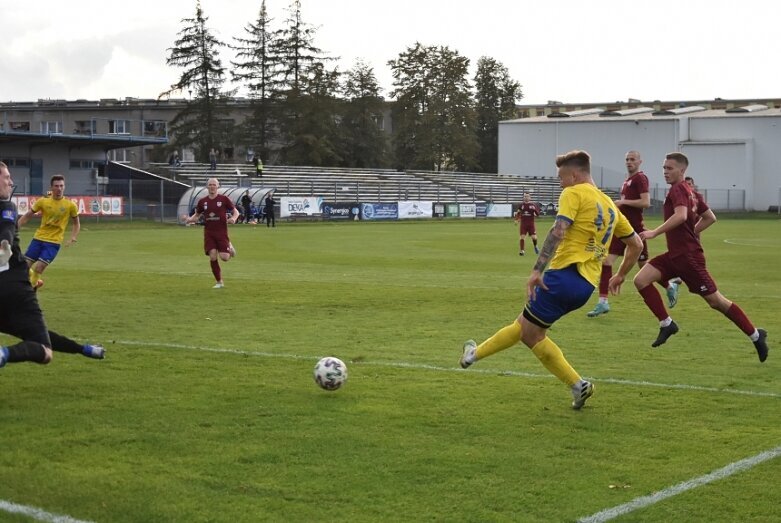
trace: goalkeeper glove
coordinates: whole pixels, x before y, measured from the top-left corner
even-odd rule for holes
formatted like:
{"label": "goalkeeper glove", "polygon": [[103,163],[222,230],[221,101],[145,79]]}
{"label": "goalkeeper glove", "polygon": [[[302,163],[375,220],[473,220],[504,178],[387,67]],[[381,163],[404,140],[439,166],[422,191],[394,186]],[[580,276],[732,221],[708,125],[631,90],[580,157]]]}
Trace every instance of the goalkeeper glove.
{"label": "goalkeeper glove", "polygon": [[10,243],[5,239],[0,242],[0,265],[6,265],[12,257],[12,249]]}

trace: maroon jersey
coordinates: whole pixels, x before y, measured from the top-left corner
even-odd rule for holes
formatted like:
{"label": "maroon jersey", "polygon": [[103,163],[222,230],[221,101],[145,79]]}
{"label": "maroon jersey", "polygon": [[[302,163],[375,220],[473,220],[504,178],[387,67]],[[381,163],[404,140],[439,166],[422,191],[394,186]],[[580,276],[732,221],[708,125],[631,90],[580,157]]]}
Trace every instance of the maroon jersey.
{"label": "maroon jersey", "polygon": [[687,210],[687,218],[685,222],[665,233],[666,237],[668,252],[673,256],[695,252],[702,252],[702,248],[698,238],[694,231],[699,217],[697,210],[698,206],[696,198],[691,188],[683,181],[672,185],[664,202],[663,213],[665,221],[673,215],[676,207],[685,206]]}
{"label": "maroon jersey", "polygon": [[540,214],[539,208],[535,203],[531,202],[522,202],[516,214],[520,219],[522,225],[529,225],[534,224],[534,218]]}
{"label": "maroon jersey", "polygon": [[[641,198],[641,194],[649,192],[649,184],[647,176],[641,171],[638,172],[626,179],[622,185],[620,193],[622,199],[629,200],[637,200]],[[626,205],[620,205],[619,209],[626,217],[635,231],[639,233],[644,230],[643,215],[643,209]]]}
{"label": "maroon jersey", "polygon": [[227,237],[227,218],[233,211],[234,205],[229,198],[221,194],[217,194],[213,199],[208,196],[199,199],[195,209],[203,215],[206,234],[225,234]]}

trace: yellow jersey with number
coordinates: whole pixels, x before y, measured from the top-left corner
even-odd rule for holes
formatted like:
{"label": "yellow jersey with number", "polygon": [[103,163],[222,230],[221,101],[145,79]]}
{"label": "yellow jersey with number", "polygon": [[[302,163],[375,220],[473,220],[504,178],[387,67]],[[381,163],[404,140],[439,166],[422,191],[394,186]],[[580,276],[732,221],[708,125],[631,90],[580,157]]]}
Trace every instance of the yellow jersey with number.
{"label": "yellow jersey with number", "polygon": [[54,243],[61,244],[64,238],[66,228],[69,220],[78,216],[78,208],[74,202],[65,197],[59,199],[55,199],[51,197],[41,197],[32,206],[32,211],[36,213],[41,212],[41,224],[34,235],[34,239]]}
{"label": "yellow jersey with number", "polygon": [[635,233],[630,223],[609,197],[592,184],[582,183],[563,189],[559,199],[557,219],[563,219],[571,223],[550,264],[550,269],[560,269],[575,264],[579,274],[594,285],[598,286],[601,272],[602,260],[606,257],[612,237],[629,238]]}

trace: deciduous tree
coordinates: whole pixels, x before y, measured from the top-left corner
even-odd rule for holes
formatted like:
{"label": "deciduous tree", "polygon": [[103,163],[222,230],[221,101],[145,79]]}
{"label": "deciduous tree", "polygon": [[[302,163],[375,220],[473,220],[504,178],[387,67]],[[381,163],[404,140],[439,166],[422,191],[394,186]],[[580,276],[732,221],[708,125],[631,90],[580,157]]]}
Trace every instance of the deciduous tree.
{"label": "deciduous tree", "polygon": [[479,145],[478,165],[480,171],[494,173],[498,172],[498,125],[501,120],[516,118],[516,104],[522,97],[521,85],[510,77],[507,68],[493,58],[487,57],[482,57],[478,60],[475,78],[477,126],[476,132]]}
{"label": "deciduous tree", "polygon": [[184,69],[178,81],[160,96],[169,96],[174,92],[191,94],[185,107],[171,122],[171,130],[175,137],[177,145],[193,148],[196,154],[202,161],[206,161],[211,148],[233,143],[232,130],[232,121],[227,119],[227,100],[235,93],[222,90],[225,80],[225,70],[219,57],[219,50],[226,45],[214,37],[207,25],[208,18],[204,16],[199,0],[197,1],[195,17],[182,19],[183,26],[173,47],[168,49],[169,53],[167,60],[168,65],[179,67]]}

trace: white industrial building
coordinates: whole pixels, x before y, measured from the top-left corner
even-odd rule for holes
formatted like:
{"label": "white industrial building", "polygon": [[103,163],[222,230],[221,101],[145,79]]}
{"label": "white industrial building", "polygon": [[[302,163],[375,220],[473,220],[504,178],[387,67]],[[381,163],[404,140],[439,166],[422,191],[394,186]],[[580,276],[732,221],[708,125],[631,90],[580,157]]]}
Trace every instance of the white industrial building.
{"label": "white industrial building", "polygon": [[624,157],[628,150],[639,150],[643,159],[642,169],[649,178],[653,197],[663,197],[666,184],[662,175],[662,165],[666,152],[679,151],[689,156],[690,164],[687,174],[693,177],[713,209],[753,210],[766,211],[769,207],[778,205],[781,198],[781,170],[778,165],[781,148],[781,110],[759,104],[722,110],[707,110],[703,107],[693,106],[664,110],[642,107],[613,111],[596,108],[500,122],[498,157],[499,173],[547,177],[556,175],[555,156],[574,149],[585,149],[592,155],[592,174],[597,184],[604,188],[619,188],[625,176]]}

